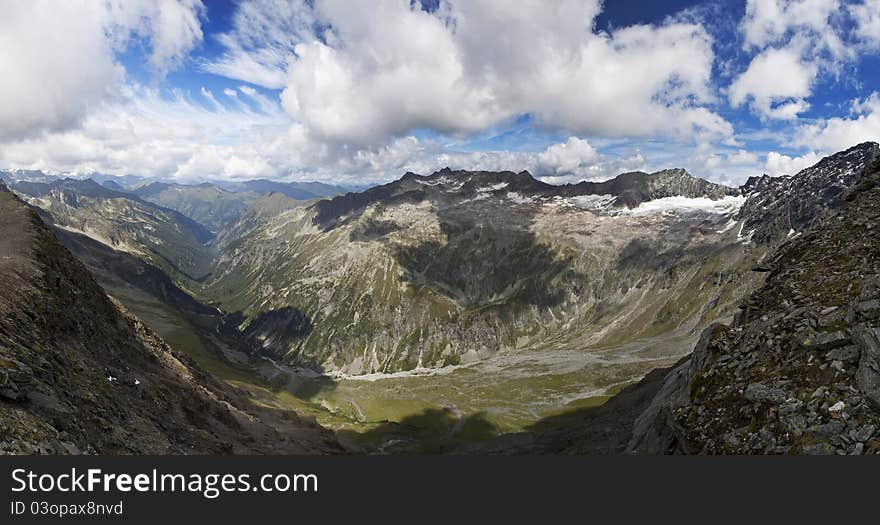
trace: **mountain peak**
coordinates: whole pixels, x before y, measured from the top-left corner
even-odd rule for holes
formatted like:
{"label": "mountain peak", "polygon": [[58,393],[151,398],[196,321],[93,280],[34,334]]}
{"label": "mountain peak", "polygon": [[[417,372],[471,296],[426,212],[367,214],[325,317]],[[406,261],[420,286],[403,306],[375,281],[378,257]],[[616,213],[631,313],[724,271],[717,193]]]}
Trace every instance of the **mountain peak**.
{"label": "mountain peak", "polygon": [[725,197],[739,194],[739,190],[698,178],[681,168],[672,168],[648,174],[640,171],[623,173],[611,179],[601,182],[591,182],[585,181],[565,188],[562,192],[565,196],[592,195],[611,195],[617,197],[615,203],[632,208],[644,202],[661,198],[678,196],[690,198],[706,197],[715,200]]}

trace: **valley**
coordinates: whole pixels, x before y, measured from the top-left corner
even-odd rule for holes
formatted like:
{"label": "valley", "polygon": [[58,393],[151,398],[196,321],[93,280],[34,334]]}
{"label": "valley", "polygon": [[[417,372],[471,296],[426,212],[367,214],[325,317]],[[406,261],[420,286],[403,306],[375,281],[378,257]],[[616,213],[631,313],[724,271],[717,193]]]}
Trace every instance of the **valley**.
{"label": "valley", "polygon": [[792,177],[754,178],[738,189],[698,180],[682,170],[622,174],[608,182],[552,186],[523,173],[442,170],[427,176],[408,173],[396,181],[357,193],[296,200],[292,191],[260,193],[264,183],[236,188],[172,185],[107,188],[91,180],[9,181],[10,189],[35,208],[67,249],[85,265],[103,289],[177,351],[244,396],[253,407],[297,415],[332,431],[348,452],[459,452],[592,413],[621,391],[628,391],[653,370],[670,367],[692,351],[705,327],[749,314],[749,300],[773,266],[774,250],[797,239],[844,202],[842,196],[858,183],[860,173],[877,155],[878,145],[869,142],[828,158]]}

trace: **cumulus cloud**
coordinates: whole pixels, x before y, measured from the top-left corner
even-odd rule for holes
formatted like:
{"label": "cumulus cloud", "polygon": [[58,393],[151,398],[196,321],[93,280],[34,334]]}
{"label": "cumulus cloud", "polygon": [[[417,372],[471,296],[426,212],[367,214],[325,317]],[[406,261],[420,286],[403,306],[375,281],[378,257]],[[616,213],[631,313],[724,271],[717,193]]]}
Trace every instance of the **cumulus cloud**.
{"label": "cumulus cloud", "polygon": [[867,141],[880,141],[880,93],[874,92],[865,99],[852,101],[852,114],[849,118],[843,117],[835,117],[827,119],[822,119],[815,123],[806,125],[798,129],[796,137],[796,144],[828,151],[839,151],[859,143]]}
{"label": "cumulus cloud", "polygon": [[599,155],[589,142],[575,137],[570,137],[566,142],[549,146],[548,148],[537,156],[539,172],[543,174],[572,174],[585,167],[589,167],[595,163]]}
{"label": "cumulus cloud", "polygon": [[511,10],[509,3],[496,0],[442,0],[432,13],[407,0],[385,0],[371,3],[336,0],[286,2],[283,7],[297,16],[274,15],[279,6],[269,0],[244,2],[234,20],[234,29],[220,37],[226,51],[220,59],[202,66],[206,70],[267,87],[283,87],[282,101],[289,114],[323,139],[368,147],[425,127],[445,134],[468,134],[518,115],[530,113],[538,124],[583,135],[644,136],[659,134],[687,137],[699,132],[729,137],[732,126],[706,106],[713,99],[710,83],[713,57],[711,37],[700,24],[668,22],[659,26],[634,26],[607,33],[592,30],[601,6],[598,0],[562,0],[551,5],[535,0],[524,0]]}
{"label": "cumulus cloud", "polygon": [[742,26],[746,45],[762,49],[768,45],[777,44],[785,40],[797,31],[800,35],[809,34],[820,40],[835,53],[843,52],[843,46],[835,32],[830,30],[831,17],[841,9],[840,0],[748,0]]}
{"label": "cumulus cloud", "polygon": [[811,89],[817,74],[817,66],[802,62],[800,50],[793,46],[779,49],[769,48],[754,58],[745,72],[735,79],[729,90],[729,99],[732,106],[739,107],[748,101],[753,109],[764,118],[773,119],[792,120],[810,107],[805,98],[811,94]]}
{"label": "cumulus cloud", "polygon": [[729,101],[736,108],[748,100],[753,111],[763,119],[793,120],[810,108],[809,100],[817,83],[824,78],[840,79],[844,68],[855,66],[860,50],[880,43],[880,37],[876,36],[880,30],[880,0],[864,0],[863,4],[846,6],[841,0],[747,0],[745,15],[740,26],[745,50],[758,52],[745,71],[735,78],[728,91]]}
{"label": "cumulus cloud", "polygon": [[161,74],[177,65],[186,53],[202,36],[198,23],[198,14],[203,7],[198,0],[164,0],[160,3],[144,1],[110,0],[103,2],[76,0],[61,2],[46,0],[34,0],[27,2],[5,2],[0,20],[0,72],[3,78],[0,84],[0,138],[7,139],[29,136],[44,130],[57,130],[75,127],[88,112],[116,90],[124,76],[124,69],[116,62],[115,54],[126,47],[133,35],[147,39],[151,46],[150,62]]}
{"label": "cumulus cloud", "polygon": [[771,176],[790,175],[794,175],[802,170],[816,164],[823,156],[812,151],[804,155],[794,158],[775,152],[768,153],[765,165],[765,172]]}
{"label": "cumulus cloud", "polygon": [[[186,181],[259,177],[357,182],[389,180],[408,170],[427,174],[441,168],[526,170],[553,183],[606,179],[622,172],[682,165],[711,180],[735,181],[764,167],[774,173],[795,172],[812,158],[742,150],[731,125],[720,115],[713,40],[698,16],[672,16],[661,23],[601,30],[594,25],[601,8],[600,0],[519,1],[515,10],[504,0],[439,0],[429,11],[408,0],[357,2],[338,0],[247,0],[237,4],[228,33],[211,35],[223,50],[212,58],[195,58],[197,69],[235,80],[239,86],[195,87],[192,93],[156,82],[143,87],[127,76],[119,58],[126,49],[140,51],[157,78],[186,63],[204,37],[200,23],[207,14],[200,0],[37,0],[5,3],[0,25],[0,166],[117,174],[136,173]],[[878,0],[864,0],[845,9],[839,0],[749,0],[733,49],[752,58],[731,83],[722,94],[731,107],[747,107],[766,120],[793,120],[809,108],[812,91],[841,63],[851,60],[854,40],[863,49],[877,49]],[[837,150],[880,135],[880,95],[857,99],[850,115],[781,128],[773,124],[773,138],[736,135],[747,143],[774,141],[795,131],[794,146],[816,152]],[[477,141],[472,134],[498,128],[500,136],[527,114],[528,130],[545,142],[547,129],[569,138],[539,151],[473,151],[460,144]],[[516,148],[535,149],[515,136]]]}

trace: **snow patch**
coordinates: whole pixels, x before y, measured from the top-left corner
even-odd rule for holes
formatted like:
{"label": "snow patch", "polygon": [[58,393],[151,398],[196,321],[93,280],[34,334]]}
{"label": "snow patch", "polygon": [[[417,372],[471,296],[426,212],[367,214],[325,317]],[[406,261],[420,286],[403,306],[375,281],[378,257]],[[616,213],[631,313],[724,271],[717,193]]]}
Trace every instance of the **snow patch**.
{"label": "snow patch", "polygon": [[642,203],[636,208],[619,210],[620,215],[646,215],[660,213],[706,213],[722,215],[732,214],[738,211],[747,199],[743,196],[727,196],[717,200],[703,197],[693,198],[678,196],[656,199]]}
{"label": "snow patch", "polygon": [[579,208],[590,210],[596,210],[605,208],[613,204],[616,200],[615,196],[607,194],[601,194],[597,195],[582,195],[569,198],[566,202]]}
{"label": "snow patch", "polygon": [[506,196],[511,201],[517,204],[523,204],[534,203],[534,198],[530,197],[523,196],[516,192],[508,192]]}
{"label": "snow patch", "polygon": [[490,194],[486,193],[478,193],[475,197],[467,199],[462,200],[460,203],[461,204],[488,199]]}
{"label": "snow patch", "polygon": [[743,221],[740,227],[740,229],[737,235],[737,240],[744,244],[749,244],[756,229],[752,229],[744,235],[743,230],[745,225],[745,221]]}
{"label": "snow patch", "polygon": [[417,183],[428,186],[432,187],[441,186],[450,186],[447,188],[443,188],[447,191],[457,191],[464,185],[464,181],[451,178],[444,176],[432,181],[416,180]]}
{"label": "snow patch", "polygon": [[726,225],[721,229],[716,231],[718,232],[716,233],[722,234],[727,232],[734,228],[734,227],[740,222],[733,219],[730,219]]}
{"label": "snow patch", "polygon": [[476,191],[479,193],[486,193],[496,191],[504,188],[508,186],[507,182],[500,183],[489,186],[478,188]]}

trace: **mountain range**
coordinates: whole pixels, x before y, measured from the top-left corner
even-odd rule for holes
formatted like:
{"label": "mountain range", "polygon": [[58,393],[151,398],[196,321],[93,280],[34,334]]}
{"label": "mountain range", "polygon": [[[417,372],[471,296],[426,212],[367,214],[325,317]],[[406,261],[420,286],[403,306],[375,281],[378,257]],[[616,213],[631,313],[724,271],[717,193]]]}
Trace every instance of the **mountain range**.
{"label": "mountain range", "polygon": [[[4,417],[19,422],[13,450],[124,452],[128,437],[104,441],[88,433],[86,418],[101,418],[106,428],[126,429],[126,415],[109,416],[109,406],[135,411],[149,439],[131,444],[128,451],[217,451],[217,445],[159,425],[133,382],[156,376],[169,388],[196,388],[205,408],[227,399],[229,414],[208,407],[191,427],[219,436],[247,436],[247,443],[227,440],[229,451],[283,452],[295,442],[302,452],[451,450],[487,452],[786,453],[859,453],[876,451],[877,346],[874,280],[878,144],[865,143],[831,156],[791,177],[754,177],[736,188],[708,182],[679,169],[622,174],[608,181],[556,186],[541,182],[528,173],[441,170],[429,175],[409,173],[389,184],[344,194],[324,186],[298,187],[260,180],[236,185],[154,183],[132,188],[113,181],[50,179],[35,173],[5,177],[4,224],[17,233],[2,249],[3,261],[32,296],[11,287],[3,300],[4,363]],[[99,384],[110,405],[75,402],[94,397]],[[73,362],[88,374],[66,377],[59,370]],[[23,318],[46,323],[27,336]],[[30,439],[23,429],[38,424],[42,434]],[[309,418],[337,432],[334,441]],[[75,413],[77,423],[64,423],[60,413]],[[300,413],[295,423],[279,417],[279,413]],[[61,343],[51,335],[73,330]]]}

